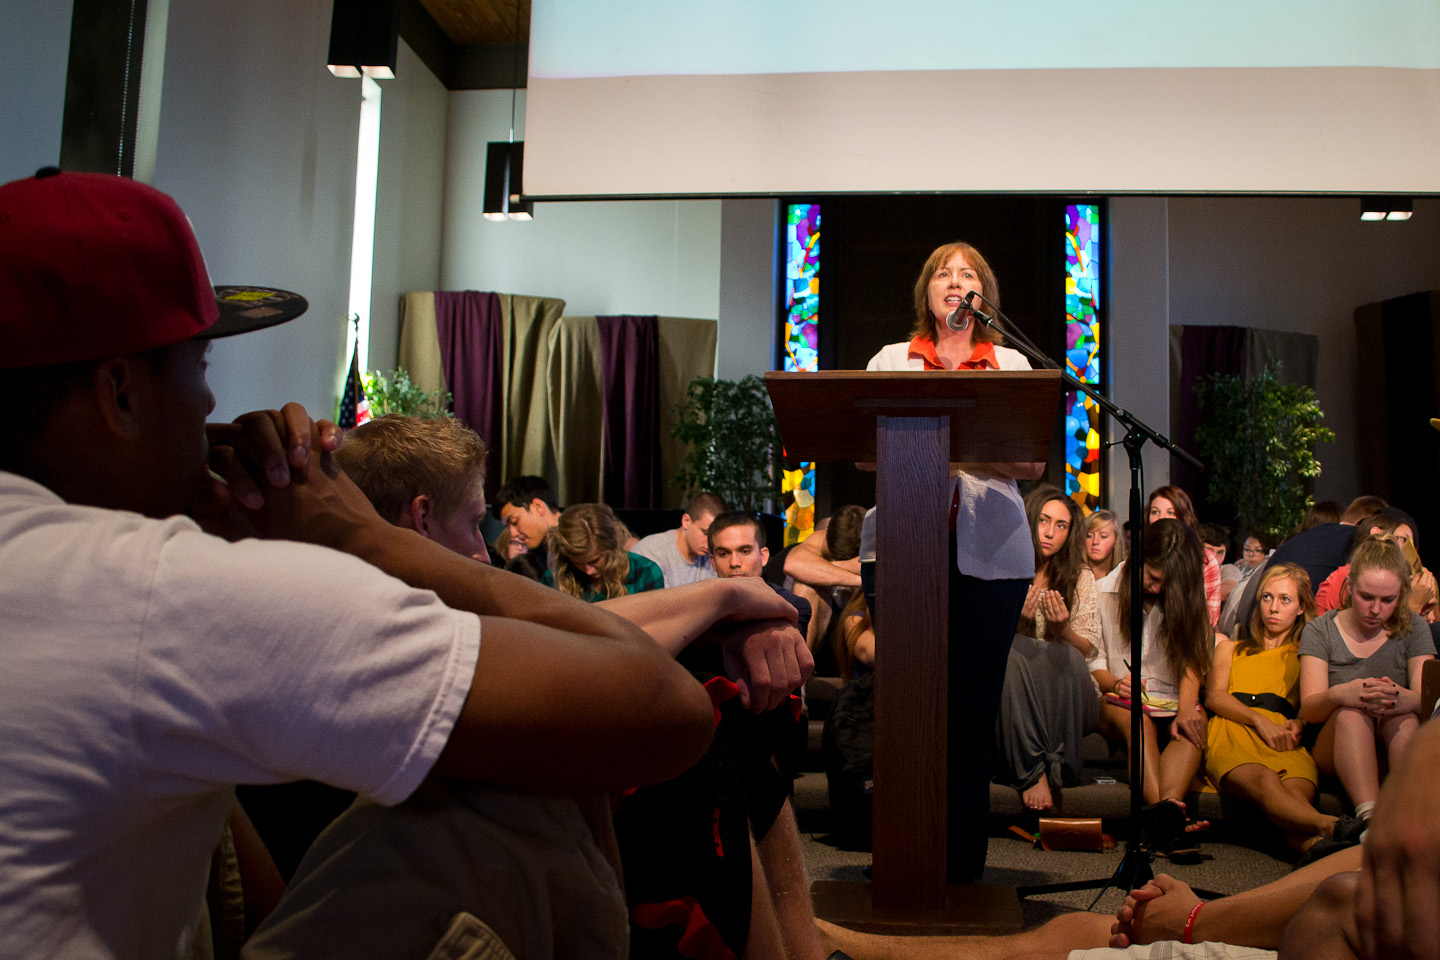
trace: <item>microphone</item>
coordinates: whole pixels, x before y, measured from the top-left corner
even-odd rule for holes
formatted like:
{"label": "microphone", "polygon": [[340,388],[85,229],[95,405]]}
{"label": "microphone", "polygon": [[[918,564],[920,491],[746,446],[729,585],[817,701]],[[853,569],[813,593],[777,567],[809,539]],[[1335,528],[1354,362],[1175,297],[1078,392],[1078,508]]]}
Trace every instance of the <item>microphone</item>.
{"label": "microphone", "polygon": [[993,306],[982,294],[978,294],[974,291],[969,291],[962,300],[962,306],[972,314],[980,324],[993,329],[999,330],[995,323],[993,315],[987,314],[973,306],[973,301],[977,296],[987,305]]}
{"label": "microphone", "polygon": [[966,293],[958,306],[945,316],[945,324],[951,330],[957,332],[964,331],[970,323],[974,290]]}

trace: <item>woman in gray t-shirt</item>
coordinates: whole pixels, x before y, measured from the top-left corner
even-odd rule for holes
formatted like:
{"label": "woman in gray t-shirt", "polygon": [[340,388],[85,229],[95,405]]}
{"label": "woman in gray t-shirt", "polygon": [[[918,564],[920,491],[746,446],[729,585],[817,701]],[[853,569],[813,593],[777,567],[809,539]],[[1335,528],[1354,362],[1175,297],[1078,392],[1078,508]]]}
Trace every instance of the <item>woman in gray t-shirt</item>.
{"label": "woman in gray t-shirt", "polygon": [[1308,723],[1324,723],[1312,752],[1321,772],[1338,776],[1362,820],[1369,817],[1379,793],[1381,749],[1392,764],[1417,730],[1421,665],[1436,653],[1427,625],[1407,607],[1411,571],[1398,546],[1387,537],[1364,541],[1351,556],[1351,598],[1348,605],[1306,624],[1300,640],[1301,690],[1300,718]]}

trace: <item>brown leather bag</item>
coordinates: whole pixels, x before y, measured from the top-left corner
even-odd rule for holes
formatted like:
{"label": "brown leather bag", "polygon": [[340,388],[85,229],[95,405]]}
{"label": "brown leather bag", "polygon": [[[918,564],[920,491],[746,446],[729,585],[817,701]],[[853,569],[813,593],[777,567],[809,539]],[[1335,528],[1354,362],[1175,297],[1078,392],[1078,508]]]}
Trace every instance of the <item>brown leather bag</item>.
{"label": "brown leather bag", "polygon": [[1040,818],[1039,823],[1039,842],[1042,849],[1047,850],[1101,851],[1110,846],[1114,846],[1114,839],[1104,836],[1101,818]]}

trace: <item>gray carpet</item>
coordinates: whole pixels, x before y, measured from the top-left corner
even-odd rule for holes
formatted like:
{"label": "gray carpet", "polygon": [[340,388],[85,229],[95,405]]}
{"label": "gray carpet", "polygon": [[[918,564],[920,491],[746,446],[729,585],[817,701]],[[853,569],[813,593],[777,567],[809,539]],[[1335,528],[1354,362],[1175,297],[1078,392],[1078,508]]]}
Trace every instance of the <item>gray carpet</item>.
{"label": "gray carpet", "polygon": [[[1109,877],[1120,862],[1120,848],[1102,853],[1043,851],[1004,831],[1009,824],[1028,825],[1016,796],[997,787],[993,793],[991,834],[984,882],[1020,886]],[[1209,859],[1197,864],[1183,865],[1156,859],[1153,871],[1168,873],[1195,887],[1229,895],[1278,879],[1292,870],[1291,865],[1268,852],[1230,841],[1222,823],[1202,846]],[[805,773],[796,781],[795,808],[810,879],[864,880],[862,869],[871,862],[870,852],[839,849],[830,836],[826,779],[823,773]],[[1123,892],[1110,889],[1094,904],[1098,890],[1051,894],[1027,899],[1022,903],[1027,928],[1068,910],[1090,909],[1112,914],[1123,898]],[[1088,802],[1078,790],[1065,811],[1070,816],[1096,815],[1096,804],[1111,810],[1129,808],[1125,786],[1105,788],[1115,795],[1098,797],[1091,786]],[[1126,832],[1126,820],[1105,817],[1104,830],[1122,839]]]}

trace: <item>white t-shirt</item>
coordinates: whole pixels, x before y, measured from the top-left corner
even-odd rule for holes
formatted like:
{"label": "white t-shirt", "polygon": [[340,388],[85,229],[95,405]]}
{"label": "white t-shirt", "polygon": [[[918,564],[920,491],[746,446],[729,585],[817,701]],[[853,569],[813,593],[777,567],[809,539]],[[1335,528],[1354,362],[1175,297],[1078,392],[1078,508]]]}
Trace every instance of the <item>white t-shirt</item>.
{"label": "white t-shirt", "polygon": [[0,759],[0,956],[168,957],[185,952],[203,901],[208,865],[233,799],[233,785],[313,778],[392,805],[410,795],[432,767],[451,732],[473,676],[479,645],[479,620],[443,606],[431,592],[413,590],[354,557],[298,543],[256,541],[228,544],[181,517],[158,521],[125,512],[69,505],[35,482],[0,471]]}
{"label": "white t-shirt", "polygon": [[[1021,579],[1034,577],[1034,549],[1022,499],[1014,479],[960,471],[958,475],[959,505],[955,526],[958,570],[962,573],[982,580]],[[907,341],[884,346],[867,364],[866,371],[891,371],[924,370],[924,358],[910,355]],[[995,356],[999,370],[1030,370],[1030,365],[1022,353],[996,345]]]}

